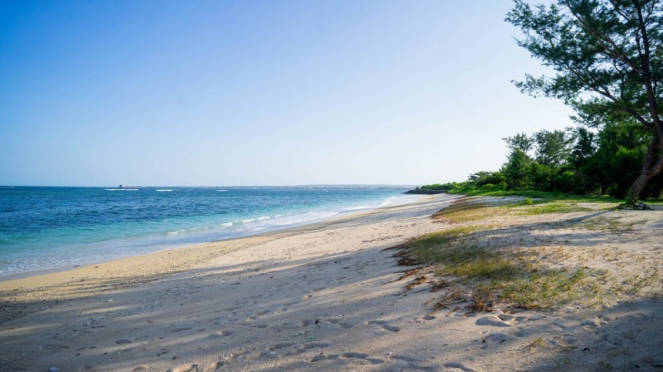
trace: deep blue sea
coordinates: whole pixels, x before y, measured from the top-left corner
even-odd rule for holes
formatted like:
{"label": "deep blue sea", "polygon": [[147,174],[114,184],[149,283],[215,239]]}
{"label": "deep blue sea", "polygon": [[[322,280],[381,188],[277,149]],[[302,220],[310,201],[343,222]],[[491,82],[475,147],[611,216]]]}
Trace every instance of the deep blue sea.
{"label": "deep blue sea", "polygon": [[417,198],[402,194],[407,188],[379,187],[308,186],[304,187],[235,187],[213,188],[165,187],[158,188],[24,187],[0,187],[0,276],[40,270],[69,267],[207,242],[238,237],[315,222],[339,214],[407,202]]}

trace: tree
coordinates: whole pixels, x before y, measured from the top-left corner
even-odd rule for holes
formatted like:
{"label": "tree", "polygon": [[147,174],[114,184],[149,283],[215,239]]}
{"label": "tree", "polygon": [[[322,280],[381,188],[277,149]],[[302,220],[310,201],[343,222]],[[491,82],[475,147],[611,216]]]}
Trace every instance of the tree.
{"label": "tree", "polygon": [[527,74],[524,81],[515,83],[523,92],[562,99],[578,112],[577,120],[588,125],[604,124],[614,120],[636,122],[652,135],[639,174],[631,186],[632,195],[637,200],[648,181],[663,171],[663,0],[555,0],[553,4],[532,6],[521,0],[515,0],[514,8],[508,13],[506,20],[523,30],[525,37],[517,42],[545,65],[554,69],[556,76],[536,78]]}
{"label": "tree", "polygon": [[511,190],[525,190],[531,187],[531,179],[530,174],[532,162],[525,152],[518,148],[512,149],[512,151],[507,162],[502,168],[501,173],[505,176],[507,187]]}
{"label": "tree", "polygon": [[497,185],[503,183],[505,180],[503,175],[499,172],[480,171],[470,175],[468,178],[468,181],[473,182],[477,187],[481,187],[488,184]]}
{"label": "tree", "polygon": [[578,169],[579,169],[586,165],[588,159],[595,153],[596,149],[595,138],[593,133],[582,127],[574,129],[575,141],[576,141],[570,153],[570,162]]}
{"label": "tree", "polygon": [[589,161],[595,153],[597,149],[596,143],[595,134],[582,127],[577,127],[572,130],[572,136],[576,140],[570,151],[569,158],[569,162],[575,171],[576,181],[579,187],[576,192],[584,194],[598,191],[600,196],[601,189],[599,181],[588,176]]}
{"label": "tree", "polygon": [[599,183],[602,193],[606,192],[613,197],[620,198],[627,196],[629,188],[639,173],[638,168],[645,156],[651,137],[648,132],[643,130],[638,123],[609,123],[598,135],[598,149],[592,156],[588,158],[583,168],[584,172],[592,179]]}
{"label": "tree", "polygon": [[553,167],[557,167],[561,165],[565,162],[568,155],[567,145],[572,141],[569,139],[564,131],[555,130],[551,132],[546,130],[542,130],[535,133],[533,137],[537,145],[536,150],[536,161],[541,164]]}
{"label": "tree", "polygon": [[529,137],[528,137],[526,133],[519,133],[512,137],[507,137],[502,139],[507,143],[507,145],[511,150],[518,149],[526,153],[530,151],[534,143],[534,139]]}

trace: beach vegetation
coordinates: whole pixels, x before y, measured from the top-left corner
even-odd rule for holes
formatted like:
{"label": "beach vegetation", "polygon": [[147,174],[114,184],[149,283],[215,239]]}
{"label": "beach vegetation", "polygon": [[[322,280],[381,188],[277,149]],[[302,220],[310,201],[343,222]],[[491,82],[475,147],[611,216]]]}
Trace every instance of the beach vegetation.
{"label": "beach vegetation", "polygon": [[526,345],[524,349],[529,350],[531,350],[537,348],[543,348],[545,347],[545,343],[542,337],[539,337],[535,339],[527,345]]}
{"label": "beach vegetation", "polygon": [[431,185],[426,185],[419,187],[418,186],[415,190],[420,191],[418,190],[425,191],[447,191],[452,190],[454,186],[451,184],[429,184]]}
{"label": "beach vegetation", "polygon": [[[470,196],[511,196],[518,195],[533,198],[556,199],[579,199],[599,201],[614,201],[623,202],[630,196],[634,203],[635,199],[630,190],[633,180],[638,177],[640,167],[647,153],[647,145],[651,140],[651,136],[636,125],[613,123],[604,127],[594,135],[584,128],[569,129],[571,135],[563,136],[558,132],[536,132],[530,138],[532,143],[529,154],[517,147],[512,149],[501,169],[492,173],[500,175],[491,182],[485,182],[486,177],[477,177],[477,173],[471,174],[465,182],[444,183],[445,190],[452,194],[464,194]],[[648,203],[661,198],[663,191],[663,174],[650,179],[646,186],[640,191],[640,200],[646,199]],[[513,138],[505,138],[506,146],[512,146]],[[526,134],[522,133],[517,136],[522,138]],[[540,150],[539,145],[547,149]],[[491,174],[485,171],[479,174]]]}
{"label": "beach vegetation", "polygon": [[560,99],[576,111],[572,118],[578,126],[561,130],[540,130],[531,134],[520,133],[504,138],[509,152],[505,164],[497,172],[484,171],[471,174],[465,182],[454,182],[438,185],[450,193],[473,195],[504,195],[509,192],[519,193],[537,191],[586,196],[608,197],[624,201],[626,206],[634,206],[638,200],[659,199],[663,191],[663,48],[663,2],[564,0],[557,0],[547,5],[530,5],[526,0],[517,0],[505,20],[522,30],[525,36],[516,42],[555,72],[550,76],[536,77],[529,75],[514,84],[524,93]]}
{"label": "beach vegetation", "polygon": [[[510,228],[500,227],[500,222],[512,217],[551,214],[560,214],[601,210],[572,199],[551,199],[548,194],[548,199],[524,199],[520,201],[509,200],[502,203],[490,203],[474,198],[461,199],[436,214],[434,219],[451,224],[446,229],[420,237],[398,247],[401,251],[398,257],[407,257],[409,262],[431,268],[447,287],[456,280],[470,290],[463,292],[470,294],[470,309],[477,311],[491,311],[493,304],[505,303],[518,308],[537,309],[554,309],[569,303],[581,302],[590,306],[602,304],[607,293],[603,287],[608,280],[606,272],[588,268],[584,264],[558,265],[569,258],[569,253],[561,249],[536,248],[524,241],[509,241],[510,229],[518,227],[510,222]],[[614,232],[623,231],[616,221],[602,217],[595,217],[578,223],[573,221],[573,226],[591,229],[608,229]],[[634,278],[622,283],[614,293],[632,294],[649,284],[639,278]],[[548,264],[551,259],[556,263],[552,266]],[[440,306],[449,304],[446,299]]]}
{"label": "beach vegetation", "polygon": [[580,206],[576,203],[572,202],[570,203],[547,203],[543,205],[537,206],[531,208],[523,209],[523,214],[530,215],[536,215],[550,213],[570,213],[577,212],[590,211],[591,209],[586,207]]}
{"label": "beach vegetation", "polygon": [[475,228],[461,227],[427,235],[406,245],[408,254],[418,262],[434,266],[436,275],[443,277],[454,277],[472,288],[472,310],[488,310],[498,302],[507,303],[519,308],[536,309],[552,309],[579,299],[588,300],[599,298],[600,294],[596,283],[598,277],[589,275],[586,268],[567,268],[551,269],[540,264],[520,251],[482,247],[472,234],[478,232]]}
{"label": "beach vegetation", "polygon": [[[529,149],[521,144],[536,145],[534,160],[537,164],[549,167],[540,169],[543,182],[550,182],[550,186],[532,181],[534,189],[546,186],[561,190],[565,186],[576,192],[589,186],[606,191],[607,187],[611,196],[621,198],[630,190],[635,201],[648,195],[647,185],[661,182],[659,175],[663,172],[663,96],[663,33],[660,28],[663,21],[663,3],[651,1],[617,1],[557,0],[548,5],[530,5],[526,0],[515,0],[515,5],[505,19],[522,30],[525,36],[516,42],[555,72],[551,76],[535,77],[527,74],[524,80],[514,83],[523,93],[560,99],[575,110],[574,121],[584,127],[583,131],[569,131],[577,138],[568,137],[561,131],[540,131],[527,140],[519,137],[507,141],[513,152],[527,153]],[[616,128],[642,141],[641,145],[610,148],[608,134]],[[602,177],[603,169],[596,166],[606,160],[612,162],[609,168],[618,167],[622,171],[617,174],[607,171],[620,179]],[[566,176],[576,182],[569,183],[556,179],[566,171],[571,172]],[[548,173],[549,168],[562,168],[559,172]],[[592,141],[597,135],[600,139],[597,147]],[[565,163],[569,165],[567,170],[563,169]]]}
{"label": "beach vegetation", "polygon": [[441,222],[458,223],[468,222],[482,220],[489,214],[496,215],[503,213],[504,212],[498,209],[490,208],[490,205],[486,203],[476,202],[459,202],[453,204],[448,207],[441,210],[433,215],[433,219]]}

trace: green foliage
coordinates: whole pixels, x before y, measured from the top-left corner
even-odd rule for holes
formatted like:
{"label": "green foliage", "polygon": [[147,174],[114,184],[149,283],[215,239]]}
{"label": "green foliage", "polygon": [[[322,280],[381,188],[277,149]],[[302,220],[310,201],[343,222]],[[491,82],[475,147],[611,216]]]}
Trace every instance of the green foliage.
{"label": "green foliage", "polygon": [[559,166],[566,162],[568,151],[569,138],[565,132],[559,130],[555,130],[551,132],[546,130],[542,130],[534,134],[533,138],[537,144],[536,151],[536,160],[539,164],[554,168]]}
{"label": "green foliage", "polygon": [[[523,133],[508,138],[507,143],[512,149],[506,162],[499,172],[482,171],[471,174],[466,182],[424,186],[422,189],[440,188],[455,194],[503,196],[514,192],[520,195],[525,191],[535,190],[560,194],[608,196],[618,199],[625,198],[633,182],[640,172],[652,135],[636,123],[622,122],[606,125],[596,133],[586,128],[569,129],[567,134],[557,131],[550,132],[542,130],[529,137]],[[663,174],[651,179],[641,194],[641,198],[659,198],[663,190]],[[530,150],[534,150],[536,157],[532,158],[519,147],[508,142],[526,144],[531,142]]]}
{"label": "green foliage", "polygon": [[[518,192],[532,190],[582,195],[601,195],[608,194],[611,198],[623,199],[640,171],[647,149],[647,145],[651,140],[651,134],[636,124],[626,122],[607,125],[596,134],[585,128],[570,129],[568,135],[558,131],[549,132],[543,131],[536,132],[531,138],[536,156],[532,158],[519,148],[513,148],[500,172],[478,172],[470,176],[467,182],[455,185],[453,192],[475,195],[497,195],[506,190]],[[640,196],[658,198],[663,190],[663,174],[651,180]],[[526,134],[518,134],[519,142],[524,141]]]}
{"label": "green foliage", "polygon": [[528,137],[526,133],[519,133],[512,137],[503,138],[510,150],[519,150],[525,153],[529,152],[531,150],[534,143],[534,139],[529,137]]}
{"label": "green foliage", "polygon": [[589,211],[589,208],[581,207],[574,203],[548,203],[546,204],[532,207],[525,210],[525,214],[532,215],[536,215],[552,213],[568,213],[585,211]]}
{"label": "green foliage", "polygon": [[598,134],[598,148],[596,152],[585,160],[585,164],[579,168],[586,177],[587,182],[600,185],[601,193],[606,193],[615,198],[624,198],[629,188],[640,172],[647,149],[647,145],[651,140],[651,135],[645,131],[641,129],[639,125],[632,123],[613,123],[604,127]]}
{"label": "green foliage", "polygon": [[556,170],[556,168],[545,164],[541,164],[537,162],[533,162],[530,166],[529,173],[529,177],[532,182],[532,188],[539,190],[554,190],[554,181]]}
{"label": "green foliage", "polygon": [[418,187],[414,190],[433,191],[448,191],[454,188],[454,183],[448,183],[444,184],[434,184],[426,185],[419,187]]}
{"label": "green foliage", "polygon": [[480,188],[488,184],[497,185],[503,183],[505,179],[504,175],[500,172],[494,172],[482,171],[473,174],[468,177],[468,182],[473,182],[475,186]]}
{"label": "green foliage", "polygon": [[507,188],[511,190],[525,190],[531,188],[532,183],[531,178],[531,173],[530,173],[532,161],[526,153],[519,149],[513,149],[510,155],[508,161],[502,169],[502,172],[506,179]]}
{"label": "green foliage", "polygon": [[583,127],[579,127],[572,130],[575,138],[575,142],[571,148],[570,153],[570,163],[576,168],[581,168],[587,164],[588,160],[596,151],[595,134]]}
{"label": "green foliage", "polygon": [[[643,196],[642,182],[635,182],[636,177],[649,182],[663,170],[663,156],[643,157],[646,152],[657,154],[663,146],[663,118],[661,88],[663,84],[663,1],[651,1],[554,0],[547,5],[530,5],[526,0],[515,0],[513,9],[508,13],[506,20],[521,29],[525,36],[517,43],[554,71],[553,76],[535,77],[526,74],[524,81],[516,82],[521,91],[535,96],[542,95],[562,100],[576,111],[575,121],[599,130],[599,145],[595,155],[594,136],[586,130],[576,130],[576,144],[568,150],[562,132],[538,132],[534,137],[538,146],[536,157],[537,163],[555,168],[564,167],[565,156],[575,172],[576,182],[573,188],[588,192],[592,188],[603,194],[607,189],[614,197],[624,197],[629,188],[633,188],[634,200]],[[604,137],[603,128],[610,125],[631,127],[634,135],[639,136],[638,130],[647,132],[649,137],[642,149],[626,144],[610,143],[612,139]],[[645,190],[644,194],[660,192],[661,187]],[[507,141],[512,150],[520,141]],[[615,144],[625,148],[620,151],[614,148]]]}

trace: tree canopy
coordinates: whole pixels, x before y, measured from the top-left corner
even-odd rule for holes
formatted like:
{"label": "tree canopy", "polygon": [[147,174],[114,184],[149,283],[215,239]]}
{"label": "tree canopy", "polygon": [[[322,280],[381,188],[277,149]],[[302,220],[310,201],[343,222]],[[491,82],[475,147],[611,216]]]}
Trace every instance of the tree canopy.
{"label": "tree canopy", "polygon": [[641,171],[631,186],[632,196],[637,199],[647,182],[663,171],[663,28],[663,0],[557,0],[548,5],[532,6],[522,0],[515,0],[513,9],[508,14],[506,20],[521,29],[526,36],[517,43],[556,72],[554,76],[537,77],[526,75],[525,80],[515,83],[523,92],[557,98],[572,106],[577,113],[575,121],[591,127],[605,126],[612,123],[636,123],[650,134],[645,157],[640,164],[630,164]]}

